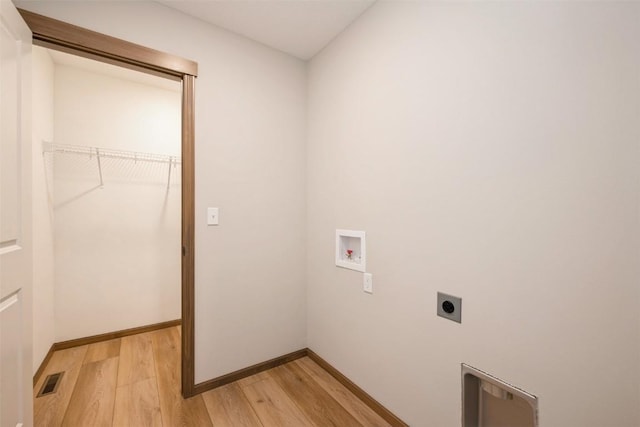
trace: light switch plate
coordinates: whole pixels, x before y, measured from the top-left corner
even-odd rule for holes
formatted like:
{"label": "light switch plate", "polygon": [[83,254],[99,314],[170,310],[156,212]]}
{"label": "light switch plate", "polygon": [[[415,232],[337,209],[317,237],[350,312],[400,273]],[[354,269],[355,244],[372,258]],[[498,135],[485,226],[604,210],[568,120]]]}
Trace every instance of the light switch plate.
{"label": "light switch plate", "polygon": [[458,297],[453,296],[438,292],[437,295],[437,315],[446,319],[454,321],[454,322],[461,323],[461,317],[462,299]]}
{"label": "light switch plate", "polygon": [[371,294],[373,293],[372,274],[370,273],[364,273],[363,276],[363,288],[364,292]]}
{"label": "light switch plate", "polygon": [[215,207],[209,207],[207,210],[207,225],[219,225],[219,208]]}

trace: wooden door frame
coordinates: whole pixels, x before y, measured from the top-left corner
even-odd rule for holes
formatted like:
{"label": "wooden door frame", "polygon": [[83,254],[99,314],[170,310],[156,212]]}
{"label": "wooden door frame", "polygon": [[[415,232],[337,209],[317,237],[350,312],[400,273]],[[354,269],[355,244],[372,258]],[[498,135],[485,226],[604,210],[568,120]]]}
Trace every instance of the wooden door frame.
{"label": "wooden door frame", "polygon": [[194,244],[195,206],[195,158],[194,154],[195,136],[195,80],[197,73],[198,64],[192,61],[89,30],[18,8],[20,13],[32,32],[34,44],[156,75],[176,80],[182,81],[182,128],[181,137],[182,167],[182,221],[182,251],[181,310],[182,314],[181,369],[182,396],[186,398],[194,395],[195,382],[194,361],[194,325],[195,321],[194,286],[195,249]]}

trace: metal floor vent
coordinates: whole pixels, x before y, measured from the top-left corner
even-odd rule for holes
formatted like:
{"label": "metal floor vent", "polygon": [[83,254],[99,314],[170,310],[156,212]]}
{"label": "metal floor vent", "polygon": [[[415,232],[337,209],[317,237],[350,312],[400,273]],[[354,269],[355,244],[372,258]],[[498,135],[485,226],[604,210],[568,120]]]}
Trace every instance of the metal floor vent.
{"label": "metal floor vent", "polygon": [[64,372],[58,372],[60,373],[55,373],[47,376],[39,392],[36,397],[40,397],[55,393],[57,390]]}

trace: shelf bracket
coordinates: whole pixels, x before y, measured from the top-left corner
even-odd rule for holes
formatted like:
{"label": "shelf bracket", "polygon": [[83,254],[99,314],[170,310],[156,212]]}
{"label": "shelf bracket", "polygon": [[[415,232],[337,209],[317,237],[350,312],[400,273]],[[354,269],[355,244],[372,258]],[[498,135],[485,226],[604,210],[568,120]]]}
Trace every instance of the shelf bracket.
{"label": "shelf bracket", "polygon": [[98,148],[96,148],[96,156],[99,174],[100,182],[100,187],[102,188],[104,185],[103,181],[103,177],[101,163],[100,152]]}
{"label": "shelf bracket", "polygon": [[171,171],[173,163],[173,157],[169,157],[169,162],[168,175],[167,188],[167,192],[170,188],[171,174]]}

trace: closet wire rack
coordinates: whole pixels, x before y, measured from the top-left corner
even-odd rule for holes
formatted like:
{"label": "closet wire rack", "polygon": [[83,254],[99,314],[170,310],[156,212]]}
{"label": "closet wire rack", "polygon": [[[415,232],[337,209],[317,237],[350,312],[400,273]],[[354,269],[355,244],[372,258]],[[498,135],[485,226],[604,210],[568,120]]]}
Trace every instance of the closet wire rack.
{"label": "closet wire rack", "polygon": [[91,158],[95,157],[98,169],[100,180],[100,187],[104,186],[101,159],[120,159],[131,160],[135,162],[146,162],[168,164],[167,189],[170,189],[171,171],[173,166],[181,165],[181,157],[151,153],[122,150],[107,149],[98,147],[81,146],[77,145],[55,143],[47,141],[43,141],[43,153],[51,153],[68,154],[85,155]]}

